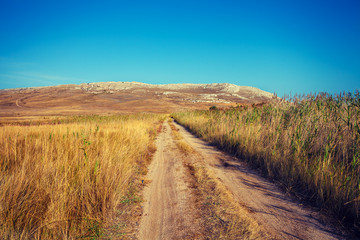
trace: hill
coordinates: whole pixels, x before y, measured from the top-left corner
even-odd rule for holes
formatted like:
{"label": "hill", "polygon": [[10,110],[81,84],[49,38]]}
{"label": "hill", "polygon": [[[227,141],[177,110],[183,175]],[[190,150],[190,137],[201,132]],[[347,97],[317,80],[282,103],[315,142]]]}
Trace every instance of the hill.
{"label": "hill", "polygon": [[261,90],[257,88],[237,85],[226,83],[200,84],[177,84],[155,85],[136,82],[100,82],[96,83],[85,83],[78,85],[65,85],[46,87],[21,88],[0,90],[0,116],[7,117],[57,115],[100,114],[128,113],[135,112],[146,112],[167,113],[187,109],[204,109],[214,105],[219,107],[239,104],[254,103],[266,101],[272,98],[273,94]]}

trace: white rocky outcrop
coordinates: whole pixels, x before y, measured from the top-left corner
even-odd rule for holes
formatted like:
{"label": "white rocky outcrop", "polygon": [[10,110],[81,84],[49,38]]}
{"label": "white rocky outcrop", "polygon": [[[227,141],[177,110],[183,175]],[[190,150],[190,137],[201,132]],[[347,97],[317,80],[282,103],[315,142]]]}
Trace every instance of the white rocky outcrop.
{"label": "white rocky outcrop", "polygon": [[[258,97],[272,98],[274,95],[268,92],[259,89],[254,87],[244,86],[239,86],[234,84],[226,83],[199,84],[191,84],[187,83],[181,84],[162,84],[156,85],[137,82],[99,82],[95,83],[88,83],[80,84],[80,88],[86,91],[96,92],[103,91],[121,91],[135,89],[160,89],[164,90],[163,95],[169,95],[174,94],[178,91],[195,90],[200,89],[204,89],[216,92],[217,93],[225,93],[230,95],[228,96],[239,97],[245,99],[251,98],[251,96]],[[246,97],[243,95],[247,95]]]}

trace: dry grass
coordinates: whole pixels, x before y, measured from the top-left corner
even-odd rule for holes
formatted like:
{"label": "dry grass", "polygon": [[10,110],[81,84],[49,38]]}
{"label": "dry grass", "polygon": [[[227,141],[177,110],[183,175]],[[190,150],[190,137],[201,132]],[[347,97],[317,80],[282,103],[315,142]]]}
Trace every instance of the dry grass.
{"label": "dry grass", "polygon": [[251,215],[250,211],[236,200],[233,195],[216,176],[214,173],[203,164],[198,164],[193,165],[187,164],[190,174],[195,178],[195,186],[201,205],[200,207],[204,221],[206,239],[272,239],[262,229],[256,221]]}
{"label": "dry grass", "polygon": [[209,141],[260,168],[270,177],[276,179],[288,190],[294,193],[301,198],[309,200],[341,219],[351,223],[358,228],[360,209],[360,101],[359,91],[355,94],[345,94],[337,96],[331,96],[324,94],[295,98],[290,101],[279,100],[272,103],[257,107],[242,107],[223,110],[189,112],[172,114],[177,121],[187,127],[196,134]]}
{"label": "dry grass", "polygon": [[194,149],[184,141],[179,131],[175,126],[172,119],[169,119],[168,122],[172,131],[172,136],[174,140],[176,140],[175,142],[179,150],[186,155],[189,155],[195,153]]}
{"label": "dry grass", "polygon": [[64,120],[62,124],[30,126],[11,126],[7,125],[0,127],[0,233],[3,239],[66,239],[98,237],[102,236],[102,223],[117,207],[128,196],[129,188],[137,175],[142,173],[152,151],[154,151],[153,139],[156,134],[156,124],[161,120],[159,115],[140,114],[109,117],[70,117]]}
{"label": "dry grass", "polygon": [[204,230],[204,239],[269,239],[269,236],[266,235],[256,221],[251,217],[248,209],[239,203],[224,185],[208,167],[206,167],[199,153],[196,152],[183,138],[174,125],[172,119],[167,120],[172,130],[172,135],[180,151],[184,153],[184,155],[188,157],[184,163],[190,177],[190,182],[196,197],[196,202],[199,206],[203,220]]}

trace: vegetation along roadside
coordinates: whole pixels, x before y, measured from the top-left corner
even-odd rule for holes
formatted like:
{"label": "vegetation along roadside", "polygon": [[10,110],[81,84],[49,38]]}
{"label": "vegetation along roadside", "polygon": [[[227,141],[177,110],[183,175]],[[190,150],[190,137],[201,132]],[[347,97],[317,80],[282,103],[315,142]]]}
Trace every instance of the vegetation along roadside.
{"label": "vegetation along roadside", "polygon": [[258,106],[241,106],[225,110],[220,110],[215,107],[208,111],[179,112],[172,115],[176,121],[185,126],[194,133],[206,140],[250,163],[254,166],[262,169],[265,174],[278,181],[287,190],[302,199],[309,201],[320,207],[326,212],[338,217],[342,223],[346,223],[359,230],[360,198],[360,100],[359,91],[354,94],[327,95],[327,94],[309,95],[301,98],[297,97],[289,100],[281,99],[275,99],[270,103]]}

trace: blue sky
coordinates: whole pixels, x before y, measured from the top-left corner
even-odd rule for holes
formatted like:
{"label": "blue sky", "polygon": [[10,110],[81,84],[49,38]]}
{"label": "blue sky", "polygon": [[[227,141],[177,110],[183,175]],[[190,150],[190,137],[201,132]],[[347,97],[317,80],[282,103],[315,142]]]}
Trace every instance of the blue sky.
{"label": "blue sky", "polygon": [[270,92],[275,92],[279,95],[325,91],[332,93],[343,91],[353,91],[360,88],[360,0],[328,0],[324,1],[290,0],[202,1],[173,0],[169,1],[105,1],[73,1],[0,0],[0,89],[9,88],[58,85],[62,84],[107,81],[136,81],[155,84],[178,83],[219,83],[224,82],[257,87]]}

